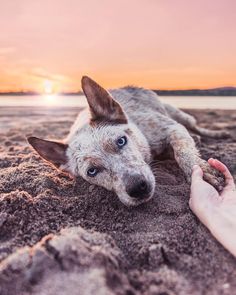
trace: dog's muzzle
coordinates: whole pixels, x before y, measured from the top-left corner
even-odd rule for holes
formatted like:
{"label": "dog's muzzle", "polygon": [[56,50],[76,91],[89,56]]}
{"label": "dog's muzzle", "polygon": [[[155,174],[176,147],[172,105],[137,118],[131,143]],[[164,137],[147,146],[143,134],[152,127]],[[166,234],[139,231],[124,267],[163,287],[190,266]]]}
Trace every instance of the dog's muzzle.
{"label": "dog's muzzle", "polygon": [[140,175],[134,175],[132,176],[128,176],[128,178],[126,180],[127,184],[126,187],[126,191],[128,195],[132,198],[139,200],[144,200],[150,197],[150,195],[152,191],[152,186],[150,182],[146,180],[144,176]]}

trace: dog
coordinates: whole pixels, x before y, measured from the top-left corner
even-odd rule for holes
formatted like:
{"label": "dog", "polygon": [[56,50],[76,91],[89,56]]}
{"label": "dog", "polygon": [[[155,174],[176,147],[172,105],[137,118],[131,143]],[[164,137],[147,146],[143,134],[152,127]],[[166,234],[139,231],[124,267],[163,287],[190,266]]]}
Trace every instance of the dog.
{"label": "dog", "polygon": [[126,87],[107,91],[89,77],[85,76],[82,79],[82,88],[88,103],[88,108],[81,112],[72,127],[66,139],[61,142],[51,141],[29,136],[28,141],[41,157],[48,161],[58,168],[69,173],[75,177],[80,176],[90,183],[100,186],[115,192],[122,203],[127,206],[136,206],[148,201],[152,198],[156,184],[154,175],[149,165],[152,158],[152,154],[159,155],[168,148],[172,150],[176,161],[186,177],[189,184],[191,180],[192,167],[196,164],[200,165],[204,173],[204,179],[218,189],[222,189],[222,177],[201,157],[193,139],[187,129],[201,135],[217,138],[228,136],[226,132],[209,130],[199,127],[194,117],[170,105],[161,102],[156,93],[151,90],[135,87]]}

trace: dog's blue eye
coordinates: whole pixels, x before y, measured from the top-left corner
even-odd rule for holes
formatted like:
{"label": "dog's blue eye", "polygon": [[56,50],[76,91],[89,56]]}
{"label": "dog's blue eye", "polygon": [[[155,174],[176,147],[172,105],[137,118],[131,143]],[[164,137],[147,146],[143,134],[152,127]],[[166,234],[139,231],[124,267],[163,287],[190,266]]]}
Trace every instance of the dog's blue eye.
{"label": "dog's blue eye", "polygon": [[93,177],[97,175],[99,171],[98,168],[92,167],[93,168],[89,168],[87,171],[87,175],[91,177]]}
{"label": "dog's blue eye", "polygon": [[117,144],[119,148],[122,148],[125,144],[126,146],[127,141],[127,137],[125,136],[120,137],[117,141]]}

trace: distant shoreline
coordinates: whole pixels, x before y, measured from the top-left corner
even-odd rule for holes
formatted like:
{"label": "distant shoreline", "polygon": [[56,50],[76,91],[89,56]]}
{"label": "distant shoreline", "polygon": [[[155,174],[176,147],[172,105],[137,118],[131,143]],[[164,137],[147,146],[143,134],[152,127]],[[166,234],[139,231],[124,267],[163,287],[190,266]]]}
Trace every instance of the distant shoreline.
{"label": "distant shoreline", "polygon": [[223,87],[225,88],[206,89],[200,89],[180,90],[154,90],[155,92],[161,96],[236,96],[236,87]]}
{"label": "distant shoreline", "polygon": [[[198,89],[178,90],[160,90],[154,89],[153,91],[162,96],[236,96],[236,87],[220,87],[222,88],[206,89]],[[41,93],[33,92],[28,91],[30,92],[2,92],[1,91],[0,96],[24,96],[41,95]],[[65,95],[72,96],[83,95],[83,93],[79,91],[77,92],[65,92],[57,94],[59,95]]]}

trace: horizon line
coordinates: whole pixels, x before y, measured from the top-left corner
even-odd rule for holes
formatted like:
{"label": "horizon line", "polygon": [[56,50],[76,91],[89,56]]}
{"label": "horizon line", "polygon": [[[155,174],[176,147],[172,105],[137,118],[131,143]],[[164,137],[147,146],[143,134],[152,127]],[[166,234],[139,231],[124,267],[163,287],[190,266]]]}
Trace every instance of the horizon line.
{"label": "horizon line", "polygon": [[[73,91],[69,91],[53,92],[49,94],[38,91],[30,90],[24,90],[14,91],[8,90],[10,91],[0,91],[0,95],[83,95],[83,94],[82,90]],[[151,90],[155,91],[164,92],[179,92],[184,91],[182,92],[193,91],[218,91],[222,90],[229,91],[236,91],[236,86],[218,86],[220,87],[208,88],[191,88],[171,89],[164,89],[152,88]],[[119,88],[124,88],[122,87],[116,87]],[[136,87],[134,86],[129,86],[132,87]],[[112,88],[110,89],[114,89],[116,88]]]}

